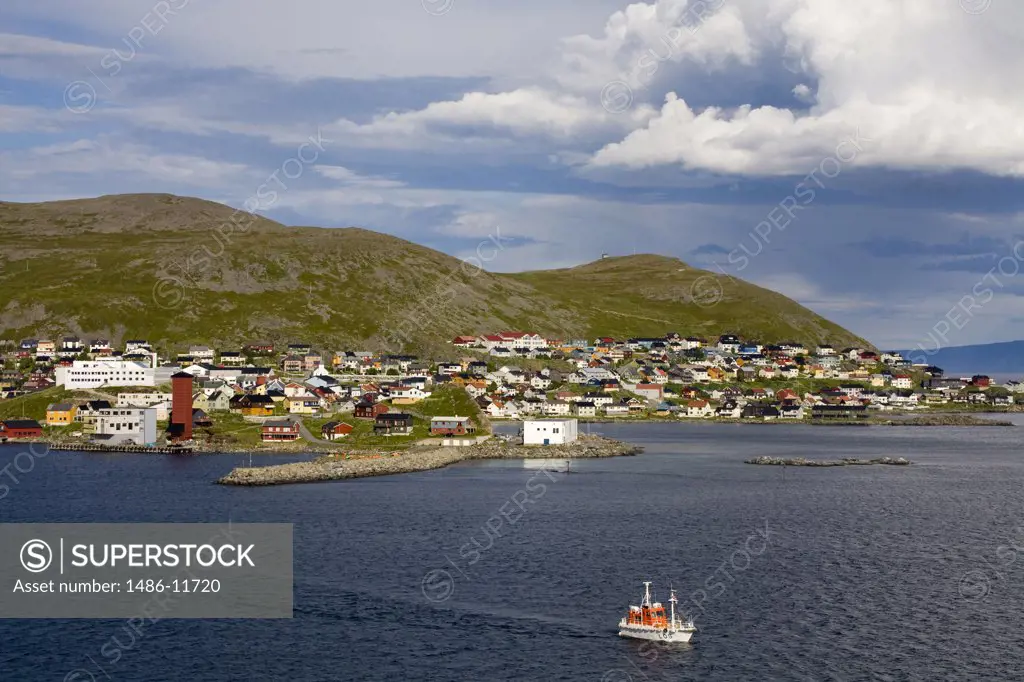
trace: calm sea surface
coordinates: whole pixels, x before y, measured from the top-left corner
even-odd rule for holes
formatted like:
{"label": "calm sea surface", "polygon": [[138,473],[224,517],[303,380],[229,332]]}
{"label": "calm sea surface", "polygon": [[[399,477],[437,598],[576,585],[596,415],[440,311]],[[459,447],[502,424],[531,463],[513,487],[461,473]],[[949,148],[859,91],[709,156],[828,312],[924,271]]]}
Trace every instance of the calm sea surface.
{"label": "calm sea surface", "polygon": [[[0,620],[0,680],[192,680],[587,680],[611,682],[674,680],[1024,680],[1024,418],[1017,428],[912,428],[686,424],[594,425],[596,431],[646,446],[643,456],[574,462],[569,476],[524,469],[522,462],[468,463],[438,471],[387,478],[259,489],[225,488],[210,482],[247,459],[240,455],[181,457],[51,453],[21,475],[0,504],[0,521],[10,522],[292,522],[295,530],[295,619],[278,621],[160,620],[132,638],[121,621]],[[616,623],[628,603],[638,603],[644,579],[653,580],[657,598],[665,600],[670,583],[700,628],[691,645],[653,646],[616,637]],[[903,455],[917,463],[910,467],[783,468],[746,465],[742,460],[757,454],[834,458]],[[25,447],[0,447],[1,467]],[[99,651],[117,637],[118,661]]]}

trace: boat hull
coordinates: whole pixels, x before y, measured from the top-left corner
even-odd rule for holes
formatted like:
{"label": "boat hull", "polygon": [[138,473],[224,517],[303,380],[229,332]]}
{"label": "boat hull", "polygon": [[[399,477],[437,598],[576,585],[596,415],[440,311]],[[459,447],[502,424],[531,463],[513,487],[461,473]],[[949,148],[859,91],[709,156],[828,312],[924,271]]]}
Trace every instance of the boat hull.
{"label": "boat hull", "polygon": [[642,627],[630,627],[620,627],[619,634],[620,637],[671,643],[684,643],[689,642],[693,634],[693,631],[685,630],[670,631],[661,629]]}

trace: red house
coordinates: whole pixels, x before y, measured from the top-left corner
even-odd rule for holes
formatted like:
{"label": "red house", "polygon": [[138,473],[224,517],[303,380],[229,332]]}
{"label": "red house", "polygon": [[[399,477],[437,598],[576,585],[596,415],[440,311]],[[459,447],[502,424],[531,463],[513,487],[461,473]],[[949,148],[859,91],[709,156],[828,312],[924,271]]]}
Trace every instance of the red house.
{"label": "red house", "polygon": [[12,439],[21,439],[38,438],[42,437],[42,427],[36,420],[26,419],[15,419],[0,422],[0,437]]}
{"label": "red house", "polygon": [[300,434],[298,423],[286,419],[281,420],[273,420],[265,421],[262,426],[262,441],[266,442],[285,441],[294,441],[298,439]]}
{"label": "red house", "polygon": [[781,390],[776,393],[776,398],[780,401],[797,400],[799,397],[796,391],[787,388]]}
{"label": "red house", "polygon": [[452,417],[442,416],[442,417],[431,417],[430,429],[431,435],[452,436],[460,436],[469,434],[474,432],[475,428],[470,421],[469,417]]}
{"label": "red house", "polygon": [[356,404],[354,408],[354,417],[364,419],[374,419],[379,415],[388,412],[388,406],[382,403],[369,402],[364,400]]}
{"label": "red house", "polygon": [[325,424],[321,429],[322,438],[326,440],[337,440],[347,436],[354,430],[352,425],[342,422],[332,421]]}

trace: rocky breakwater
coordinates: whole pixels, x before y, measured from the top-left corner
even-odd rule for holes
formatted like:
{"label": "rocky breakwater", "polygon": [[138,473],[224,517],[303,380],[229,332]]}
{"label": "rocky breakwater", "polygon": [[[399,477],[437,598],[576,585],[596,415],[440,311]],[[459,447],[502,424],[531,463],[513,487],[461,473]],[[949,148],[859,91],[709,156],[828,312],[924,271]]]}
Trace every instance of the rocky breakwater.
{"label": "rocky breakwater", "polygon": [[893,458],[889,457],[870,459],[846,458],[835,460],[810,460],[803,458],[784,458],[765,456],[761,456],[744,461],[746,463],[760,465],[791,466],[824,467],[868,465],[878,464],[883,465],[908,465],[913,463],[902,457]]}
{"label": "rocky breakwater", "polygon": [[465,453],[459,451],[470,448],[422,448],[396,453],[382,453],[346,457],[337,455],[328,455],[309,462],[301,462],[260,467],[237,467],[216,482],[227,485],[258,486],[315,482],[406,473],[441,468],[466,458]]}
{"label": "rocky breakwater", "polygon": [[237,467],[216,482],[225,485],[256,486],[317,482],[406,473],[441,468],[457,462],[473,459],[496,459],[555,458],[565,459],[607,457],[638,454],[643,448],[618,441],[596,436],[582,436],[575,442],[567,445],[545,446],[525,446],[491,440],[476,446],[464,447],[428,447],[413,448],[403,452],[381,452],[323,456],[311,461],[261,467]]}

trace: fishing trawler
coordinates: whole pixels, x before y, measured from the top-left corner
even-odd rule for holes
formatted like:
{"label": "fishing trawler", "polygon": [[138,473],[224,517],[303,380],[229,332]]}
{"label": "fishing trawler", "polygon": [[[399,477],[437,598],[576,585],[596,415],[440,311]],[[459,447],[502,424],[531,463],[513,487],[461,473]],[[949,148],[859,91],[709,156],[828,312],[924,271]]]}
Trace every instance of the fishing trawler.
{"label": "fishing trawler", "polygon": [[691,618],[684,622],[677,618],[675,611],[677,600],[674,590],[670,590],[670,614],[666,618],[665,607],[659,602],[651,602],[650,581],[644,581],[645,593],[640,606],[630,606],[626,616],[619,621],[619,633],[621,637],[667,642],[689,642],[696,628]]}

